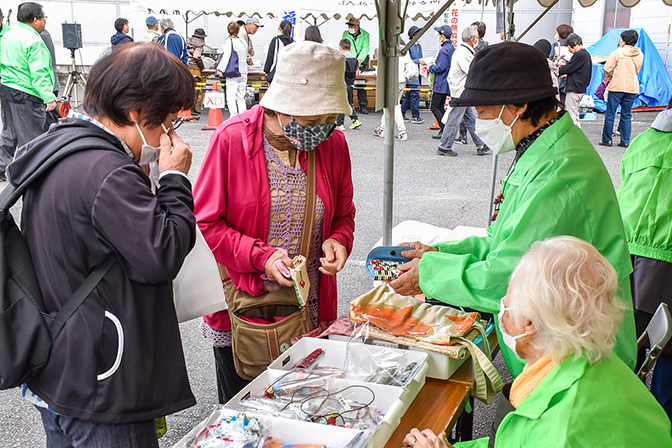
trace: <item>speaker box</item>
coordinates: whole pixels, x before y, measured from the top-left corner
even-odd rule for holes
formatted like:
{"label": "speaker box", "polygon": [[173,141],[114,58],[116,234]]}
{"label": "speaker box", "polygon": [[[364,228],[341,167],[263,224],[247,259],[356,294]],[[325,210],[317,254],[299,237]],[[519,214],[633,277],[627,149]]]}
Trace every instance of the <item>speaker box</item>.
{"label": "speaker box", "polygon": [[69,49],[79,49],[83,47],[82,43],[81,24],[73,23],[63,23],[62,26],[63,44],[64,48]]}

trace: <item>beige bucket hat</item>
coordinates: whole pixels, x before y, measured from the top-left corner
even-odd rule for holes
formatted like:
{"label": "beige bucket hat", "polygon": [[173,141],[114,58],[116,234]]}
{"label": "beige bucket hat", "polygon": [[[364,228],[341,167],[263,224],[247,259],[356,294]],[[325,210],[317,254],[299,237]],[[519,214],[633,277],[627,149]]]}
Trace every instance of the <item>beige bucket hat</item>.
{"label": "beige bucket hat", "polygon": [[276,70],[272,83],[260,102],[260,106],[283,114],[297,116],[309,116],[331,114],[351,114],[344,78],[345,68],[345,56],[337,50],[315,42],[303,41],[290,44],[281,49],[279,53]]}

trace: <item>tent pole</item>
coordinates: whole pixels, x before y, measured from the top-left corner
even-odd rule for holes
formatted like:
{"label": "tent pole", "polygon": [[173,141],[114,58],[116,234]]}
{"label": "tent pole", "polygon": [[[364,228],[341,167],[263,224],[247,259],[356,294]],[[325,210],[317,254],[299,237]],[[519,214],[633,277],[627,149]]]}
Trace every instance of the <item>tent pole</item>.
{"label": "tent pole", "polygon": [[441,16],[454,2],[454,0],[448,0],[428,21],[414,36],[401,51],[401,55],[405,55],[409,50],[434,24]]}
{"label": "tent pole", "polygon": [[517,37],[517,41],[520,41],[529,31],[532,28],[549,12],[552,7],[556,5],[559,1],[560,0],[554,0],[531,24]]}
{"label": "tent pole", "polygon": [[384,35],[384,51],[380,55],[386,59],[384,66],[385,72],[385,86],[384,105],[385,123],[384,146],[384,194],[383,215],[384,219],[383,238],[383,245],[390,245],[392,238],[393,214],[394,151],[395,107],[398,103],[398,65],[399,53],[398,42],[402,27],[401,8],[401,0],[387,0],[379,3],[381,11],[385,10],[384,14],[379,14],[380,28]]}
{"label": "tent pole", "polygon": [[[491,183],[489,207],[487,222],[488,227],[492,223],[494,211],[495,188],[496,184],[498,160],[498,155],[496,151],[493,154],[492,162]],[[509,0],[509,15],[508,20],[509,28],[506,33],[506,41],[513,41],[514,39],[515,28],[513,8],[514,2],[513,0]],[[505,0],[497,0],[500,1],[507,1]],[[530,27],[534,25],[534,22]]]}

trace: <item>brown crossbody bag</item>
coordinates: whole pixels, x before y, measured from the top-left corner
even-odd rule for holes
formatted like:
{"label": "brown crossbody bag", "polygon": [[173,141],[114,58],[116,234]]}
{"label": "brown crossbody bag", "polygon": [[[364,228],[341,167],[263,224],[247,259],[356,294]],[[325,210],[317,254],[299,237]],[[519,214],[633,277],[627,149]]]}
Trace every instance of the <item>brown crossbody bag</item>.
{"label": "brown crossbody bag", "polygon": [[[311,325],[308,307],[300,305],[294,287],[281,287],[256,297],[237,289],[230,280],[225,267],[220,264],[220,273],[224,282],[225,293],[232,330],[232,346],[234,366],[238,375],[247,380],[253,379],[265,370],[267,366],[291,345],[291,339],[311,331]],[[303,221],[299,253],[308,259],[312,240],[316,194],[315,151],[310,151],[306,154],[308,159],[306,204]],[[259,324],[250,322],[240,317],[257,318],[272,322],[279,316],[283,319],[270,324]]]}

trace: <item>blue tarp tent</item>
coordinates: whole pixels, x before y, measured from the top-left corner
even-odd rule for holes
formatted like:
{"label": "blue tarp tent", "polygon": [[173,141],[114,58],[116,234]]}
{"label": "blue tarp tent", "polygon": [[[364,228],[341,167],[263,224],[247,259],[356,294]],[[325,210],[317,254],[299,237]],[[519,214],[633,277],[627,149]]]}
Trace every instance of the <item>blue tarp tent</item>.
{"label": "blue tarp tent", "polygon": [[[635,101],[633,107],[645,106],[650,107],[667,106],[672,96],[672,81],[656,48],[650,38],[642,28],[629,28],[637,31],[639,38],[636,46],[640,48],[644,56],[643,65],[639,73],[640,92]],[[610,31],[596,43],[586,49],[591,55],[608,57],[617,47],[622,32],[627,29],[614,29]],[[594,93],[597,88],[604,78],[604,64],[597,65],[593,64],[591,82],[586,93],[592,94],[595,104],[595,109],[604,113],[606,109],[606,102],[595,97]]]}

